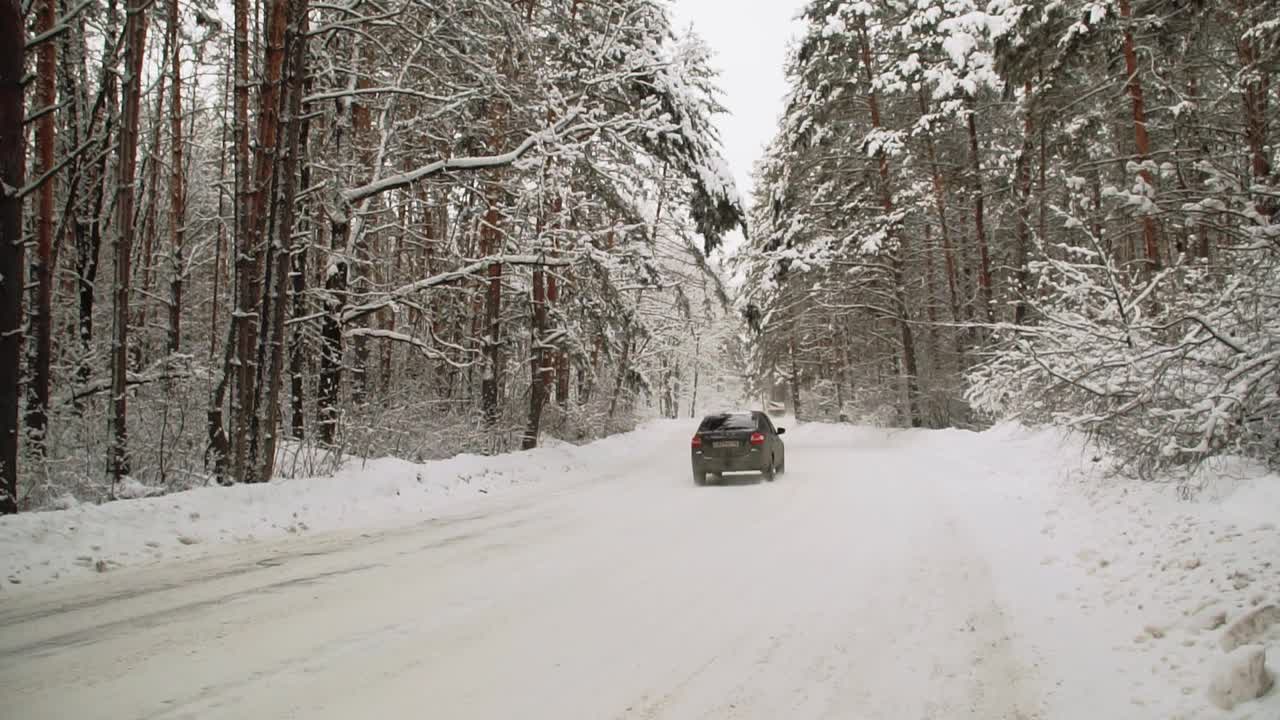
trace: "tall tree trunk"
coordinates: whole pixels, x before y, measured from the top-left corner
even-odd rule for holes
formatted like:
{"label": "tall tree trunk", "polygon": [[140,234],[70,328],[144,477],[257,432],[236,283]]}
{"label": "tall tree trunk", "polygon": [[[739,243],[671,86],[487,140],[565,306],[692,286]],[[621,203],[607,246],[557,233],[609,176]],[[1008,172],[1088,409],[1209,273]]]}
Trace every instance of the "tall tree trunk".
{"label": "tall tree trunk", "polygon": [[[948,289],[948,302],[952,322],[958,326],[961,321],[961,305],[956,256],[952,246],[952,237],[950,232],[946,199],[946,185],[937,156],[933,135],[930,131],[926,136],[927,155],[931,171],[935,207],[939,217],[939,229]],[[964,346],[961,333],[957,329],[954,333],[955,349],[958,364],[961,368],[966,366]],[[924,88],[917,94],[922,115],[928,113],[928,105]]]}
{"label": "tall tree trunk", "polygon": [[[1247,35],[1236,41],[1242,86],[1241,91],[1246,139],[1250,150],[1251,168],[1254,179],[1260,183],[1270,183],[1272,170],[1269,156],[1267,119],[1268,92],[1271,82],[1270,73],[1265,65],[1258,62],[1257,51],[1252,40]],[[1276,208],[1275,199],[1268,200],[1266,194],[1259,194],[1255,210],[1265,217],[1269,217]],[[1236,4],[1240,17],[1245,17],[1248,10],[1245,0],[1237,0]]]}
{"label": "tall tree trunk", "polygon": [[26,149],[23,129],[25,106],[22,80],[25,74],[25,35],[21,0],[0,0],[0,514],[16,514],[18,493],[19,399],[22,334],[23,279],[25,275],[25,251],[22,233],[22,201],[16,190],[24,187]]}
{"label": "tall tree trunk", "polygon": [[[239,325],[233,315],[228,327],[221,372],[210,394],[209,405],[206,412],[207,446],[205,461],[206,467],[210,466],[217,484],[228,484],[227,465],[230,455],[230,440],[226,432],[224,409],[227,391],[233,380],[233,359]],[[218,229],[216,233],[210,325],[210,365],[213,366],[218,354],[218,309],[223,301],[218,289],[224,270],[223,250],[225,243],[225,209],[223,200],[224,194],[220,188],[218,198]],[[235,64],[234,60],[229,63],[225,75],[224,109],[227,95],[232,95],[238,104],[238,95],[232,87],[235,81],[232,68]],[[237,168],[233,167],[234,178],[233,201],[234,225],[238,228],[239,208],[239,177]],[[221,153],[219,167],[219,189],[226,177],[226,151]],[[222,128],[222,144],[225,148],[228,124],[224,110]],[[235,106],[232,123],[236,123]]]}
{"label": "tall tree trunk", "polygon": [[800,422],[803,416],[803,409],[801,393],[800,374],[798,364],[797,342],[793,331],[788,340],[788,351],[790,368],[788,380],[793,414],[797,422]]}
{"label": "tall tree trunk", "polygon": [[[273,42],[278,32],[283,34],[283,52],[287,66],[281,99],[283,136],[279,144],[284,153],[277,153],[278,169],[274,207],[279,216],[276,221],[271,260],[274,264],[267,303],[271,313],[264,318],[270,325],[268,369],[265,398],[254,415],[263,417],[261,464],[256,478],[264,482],[272,479],[278,438],[281,388],[283,383],[286,307],[289,292],[295,200],[297,189],[296,174],[300,152],[303,79],[307,73],[307,0],[273,0],[272,27],[269,36]],[[287,6],[285,17],[279,18],[279,6]],[[288,28],[278,31],[274,24],[277,20]]]}
{"label": "tall tree trunk", "polygon": [[[261,476],[264,429],[276,420],[276,412],[264,406],[264,396],[269,380],[264,375],[268,370],[272,319],[276,313],[277,266],[278,246],[273,235],[279,209],[276,193],[281,181],[279,164],[283,158],[280,128],[285,55],[285,31],[288,20],[288,0],[270,0],[266,27],[264,69],[259,99],[255,168],[248,221],[247,236],[254,249],[255,289],[261,294],[255,298],[257,319],[256,340],[252,363],[250,405],[246,416],[248,424],[248,442],[242,474],[238,475],[240,482],[259,482],[268,479]],[[258,272],[263,273],[262,281],[258,281]]]}
{"label": "tall tree trunk", "polygon": [[[302,441],[305,437],[305,385],[304,374],[306,355],[309,345],[306,339],[304,326],[297,323],[292,331],[290,350],[290,383],[291,437]],[[292,312],[295,319],[302,317],[306,312],[305,292],[307,284],[308,262],[308,244],[304,243],[293,250],[292,281]],[[307,151],[310,129],[310,117],[302,118],[299,139],[300,186],[304,188],[310,187],[311,177],[311,166],[307,156]],[[301,217],[299,227],[300,234],[310,234],[314,227],[310,211],[306,210]],[[304,79],[304,92],[309,83]]]}
{"label": "tall tree trunk", "polygon": [[210,305],[210,351],[209,356],[211,367],[217,356],[218,350],[217,342],[219,310],[222,300],[220,293],[221,280],[224,276],[224,252],[226,236],[226,222],[225,193],[222,189],[225,185],[227,163],[226,159],[227,131],[230,124],[227,120],[227,101],[232,92],[232,78],[231,67],[233,63],[228,63],[224,75],[223,109],[221,118],[220,146],[222,150],[219,154],[218,192],[217,215],[218,220],[215,238],[214,263],[212,278],[212,301]]}
{"label": "tall tree trunk", "polygon": [[[52,251],[50,265],[56,277],[63,249],[69,247],[73,253],[72,268],[75,262],[74,255],[82,242],[78,236],[83,227],[82,202],[86,172],[85,156],[77,151],[88,135],[83,124],[83,115],[88,84],[83,63],[80,59],[84,45],[83,20],[77,18],[65,20],[66,27],[57,40],[57,91],[61,98],[64,131],[58,134],[58,153],[68,160],[63,172],[65,188],[62,210],[54,231],[55,242]],[[63,272],[60,279],[61,295],[72,298],[76,292],[76,281],[73,274]],[[71,313],[63,312],[64,338],[74,338],[78,336],[76,317]],[[59,14],[69,16],[69,0],[57,0]],[[62,348],[64,355],[69,352],[71,344],[67,342]]]}
{"label": "tall tree trunk", "polygon": [[[909,250],[908,238],[897,228],[890,228],[889,232],[891,240],[897,239],[897,247],[891,251],[890,260],[892,273],[894,310],[901,337],[903,365],[907,387],[907,415],[912,426],[917,428],[921,422],[919,403],[919,390],[916,351],[905,294],[904,266]],[[865,80],[867,84],[867,98],[872,126],[877,131],[882,128],[878,93],[875,88],[871,49],[864,18],[860,15],[857,29]],[[886,216],[893,216],[895,208],[888,155],[881,151],[878,164],[881,200]]]}
{"label": "tall tree trunk", "polygon": [[127,382],[129,327],[130,263],[135,232],[134,215],[134,191],[140,108],[142,71],[146,42],[147,20],[144,0],[129,0],[126,13],[124,99],[120,132],[119,149],[117,227],[114,292],[114,320],[111,371],[112,382],[111,447],[109,458],[110,473],[114,485],[131,472],[128,444],[127,415]]}
{"label": "tall tree trunk", "polygon": [[[55,176],[49,173],[54,169],[56,136],[54,122],[56,101],[56,43],[54,38],[46,38],[39,46],[37,64],[37,110],[42,113],[36,125],[36,178],[43,179],[38,190],[36,222],[36,254],[32,268],[35,282],[33,304],[32,331],[34,335],[31,353],[26,420],[33,451],[42,457],[45,452],[51,377],[53,252]],[[55,0],[38,0],[36,10],[36,34],[48,33],[53,27],[56,13]]]}
{"label": "tall tree trunk", "polygon": [[[117,74],[111,64],[104,64],[100,77],[101,87],[101,102],[94,114],[103,120],[97,149],[99,153],[91,180],[92,184],[91,201],[92,214],[85,225],[77,229],[77,238],[82,241],[77,247],[76,267],[78,287],[78,325],[82,356],[80,365],[77,369],[77,380],[82,383],[88,381],[93,370],[92,347],[96,282],[99,265],[103,232],[110,222],[105,211],[105,205],[108,180],[108,166],[118,102]],[[108,2],[106,32],[108,39],[109,56],[115,56],[118,15],[115,1]]]}
{"label": "tall tree trunk", "polygon": [[[482,380],[482,409],[486,425],[491,429],[496,426],[500,416],[499,402],[500,396],[502,361],[500,348],[502,285],[503,266],[495,261],[489,265],[485,299],[484,344],[484,366]],[[501,232],[499,228],[500,217],[497,194],[495,189],[487,200],[489,204],[481,230],[482,244],[482,254],[489,256],[501,253]]]}
{"label": "tall tree trunk", "polygon": [[[924,251],[925,311],[928,322],[926,355],[931,372],[936,375],[943,372],[942,354],[937,305],[937,283],[934,256],[934,242],[931,224],[924,223]],[[833,327],[832,332],[833,341],[835,335]]]}
{"label": "tall tree trunk", "polygon": [[234,54],[235,94],[234,112],[236,209],[235,238],[235,311],[232,318],[235,342],[233,359],[234,379],[231,403],[231,432],[232,474],[237,479],[245,478],[253,392],[253,342],[256,326],[256,280],[258,273],[257,248],[254,244],[248,217],[253,191],[249,149],[248,88],[249,39],[248,22],[249,10],[247,0],[234,0],[235,22]]}
{"label": "tall tree trunk", "polygon": [[[308,345],[305,339],[303,325],[294,325],[291,338],[289,367],[290,377],[290,389],[291,437],[296,440],[304,440],[306,433],[305,404],[305,364]],[[305,312],[305,298],[308,251],[305,244],[295,249],[293,256],[292,275],[292,293],[293,315],[295,319],[301,317]]]}
{"label": "tall tree trunk", "polygon": [[[145,155],[142,168],[145,176],[141,186],[143,190],[139,229],[142,234],[143,247],[140,268],[142,277],[141,289],[134,307],[136,318],[134,325],[137,331],[133,347],[133,364],[139,371],[150,362],[151,336],[150,308],[153,296],[152,287],[155,270],[154,260],[157,242],[157,214],[160,203],[159,186],[161,159],[161,136],[164,123],[167,73],[162,73],[159,78],[159,87],[155,94],[154,110],[151,114],[150,145]],[[161,54],[161,65],[168,62],[169,55],[168,36],[166,32]]]}
{"label": "tall tree trunk", "polygon": [[183,286],[186,202],[182,112],[181,46],[179,34],[180,14],[178,0],[169,0],[169,40],[171,72],[171,160],[170,189],[170,272],[168,317],[169,323],[167,349],[170,354],[178,353],[181,343],[181,313]]}
{"label": "tall tree trunk", "polygon": [[1018,221],[1016,233],[1014,266],[1015,280],[1014,286],[1016,299],[1014,318],[1014,323],[1020,325],[1026,322],[1028,310],[1027,294],[1029,290],[1029,271],[1030,223],[1032,182],[1030,169],[1031,157],[1034,147],[1035,126],[1033,112],[1034,90],[1029,80],[1024,85],[1025,114],[1023,143],[1017,159],[1015,172],[1019,195]]}
{"label": "tall tree trunk", "polygon": [[690,402],[689,407],[689,417],[694,418],[696,414],[697,400],[700,383],[701,334],[695,331],[695,350],[693,360],[693,373]]}
{"label": "tall tree trunk", "polygon": [[[568,402],[570,381],[567,350],[557,348],[552,351],[551,369],[554,379],[555,398],[558,405],[563,406]],[[560,231],[563,227],[563,197],[558,193],[552,202],[552,257],[558,256]],[[555,307],[561,302],[559,279],[554,270],[546,275],[546,298],[548,306]]]}
{"label": "tall tree trunk", "polygon": [[985,226],[985,207],[980,150],[975,119],[976,111],[969,100],[970,107],[967,116],[967,126],[973,176],[972,181],[974,196],[974,222],[976,243],[979,253],[979,278],[980,292],[987,322],[995,322],[991,266],[987,236]]}
{"label": "tall tree trunk", "polygon": [[[388,251],[392,258],[392,266],[390,272],[383,277],[383,282],[397,282],[402,276],[402,265],[405,236],[407,232],[408,220],[407,208],[410,203],[402,203],[399,213],[400,225],[398,234],[394,237],[388,235]],[[379,365],[380,395],[385,400],[391,397],[393,385],[392,376],[394,365],[395,343],[383,342],[381,348]],[[397,329],[397,314],[393,308],[380,313],[382,330],[393,334]]]}
{"label": "tall tree trunk", "polygon": [[544,272],[542,266],[534,266],[532,274],[532,320],[530,370],[531,370],[530,401],[528,424],[522,443],[523,449],[528,450],[537,446],[540,430],[540,423],[550,379],[548,375],[549,368],[546,363],[546,346],[543,344],[546,332],[546,298],[544,282]]}
{"label": "tall tree trunk", "polygon": [[629,371],[634,341],[632,335],[633,319],[629,317],[624,322],[623,339],[623,350],[620,362],[616,368],[615,383],[606,418],[611,422],[615,416],[625,381]]}
{"label": "tall tree trunk", "polygon": [[[1130,0],[1119,0],[1120,15],[1125,25],[1123,40],[1123,52],[1127,76],[1127,89],[1131,98],[1136,150],[1140,163],[1150,159],[1150,142],[1146,124],[1146,115],[1144,95],[1136,54],[1135,43],[1131,25],[1132,17]],[[1150,212],[1143,211],[1142,215],[1143,239],[1146,266],[1149,274],[1159,270],[1162,265],[1160,245],[1156,223]],[[1153,199],[1156,191],[1155,178],[1145,167],[1139,173]]]}
{"label": "tall tree trunk", "polygon": [[325,276],[326,301],[325,306],[326,311],[322,324],[321,368],[317,392],[317,420],[321,443],[332,447],[336,442],[340,414],[339,403],[341,386],[343,354],[341,314],[345,304],[348,274],[346,258],[339,255],[340,249],[345,248],[350,230],[346,217],[331,220],[331,246],[334,252]]}

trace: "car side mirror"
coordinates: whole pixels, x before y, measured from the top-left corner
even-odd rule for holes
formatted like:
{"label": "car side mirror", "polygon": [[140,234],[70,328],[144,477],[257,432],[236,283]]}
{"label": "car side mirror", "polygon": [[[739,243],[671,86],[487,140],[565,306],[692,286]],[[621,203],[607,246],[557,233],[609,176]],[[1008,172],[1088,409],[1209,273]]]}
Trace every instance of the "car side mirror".
{"label": "car side mirror", "polygon": [[776,434],[780,436],[784,434],[785,434],[786,430],[785,428],[781,427],[777,428],[776,429]]}

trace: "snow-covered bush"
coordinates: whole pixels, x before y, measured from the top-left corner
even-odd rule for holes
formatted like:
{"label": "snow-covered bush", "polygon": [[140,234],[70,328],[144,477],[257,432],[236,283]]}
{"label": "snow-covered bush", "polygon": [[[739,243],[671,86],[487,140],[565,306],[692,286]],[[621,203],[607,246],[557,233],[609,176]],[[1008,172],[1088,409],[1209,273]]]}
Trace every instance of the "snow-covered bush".
{"label": "snow-covered bush", "polygon": [[1198,259],[1156,272],[1121,267],[1100,240],[1069,218],[1083,244],[1044,248],[1046,260],[1037,264],[1036,324],[998,326],[999,349],[970,373],[968,399],[986,415],[1060,424],[1082,430],[1114,447],[1121,455],[1142,470],[1189,464],[1224,452],[1249,456],[1274,464],[1280,463],[1280,293],[1280,247],[1269,237],[1275,226],[1259,225],[1211,263]]}

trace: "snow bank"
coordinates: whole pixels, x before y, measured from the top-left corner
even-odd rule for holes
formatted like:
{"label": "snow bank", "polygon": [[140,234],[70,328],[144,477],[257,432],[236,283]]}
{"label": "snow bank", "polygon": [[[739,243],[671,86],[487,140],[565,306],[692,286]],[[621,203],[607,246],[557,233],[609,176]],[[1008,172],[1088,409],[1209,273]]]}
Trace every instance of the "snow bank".
{"label": "snow bank", "polygon": [[623,468],[639,460],[640,449],[653,443],[636,443],[637,433],[651,432],[664,423],[653,423],[643,428],[583,446],[555,443],[530,451],[491,457],[464,455],[420,465],[392,458],[369,460],[349,459],[334,476],[276,480],[268,484],[202,488],[156,497],[140,491],[130,493],[136,497],[99,505],[82,504],[61,510],[0,517],[0,598],[9,588],[28,587],[123,567],[206,554],[219,546],[321,531],[403,526],[441,514],[463,512],[494,497],[550,483],[569,484],[590,480],[611,468]]}
{"label": "snow bank", "polygon": [[[1007,423],[982,434],[952,432],[930,434],[920,450],[938,453],[940,473],[962,462],[981,471],[956,473],[967,482],[946,484],[948,499],[968,521],[968,530],[991,559],[993,576],[1022,638],[1054,669],[1053,717],[1118,717],[1184,720],[1207,718],[1280,719],[1280,694],[1273,690],[1253,701],[1280,667],[1280,628],[1273,605],[1280,601],[1280,478],[1246,462],[1228,459],[1208,468],[1195,489],[1174,482],[1150,483],[1110,475],[1108,459],[1079,440],[1052,430],[1031,430]],[[1269,674],[1259,653],[1229,654],[1242,646],[1268,651]]]}
{"label": "snow bank", "polygon": [[912,453],[933,476],[920,480],[939,490],[962,522],[966,537],[981,549],[1020,653],[1038,659],[1048,718],[1080,718],[1277,720],[1280,716],[1280,693],[1272,685],[1280,666],[1280,477],[1239,458],[1216,459],[1193,483],[1147,482],[1117,476],[1107,455],[1056,429],[1030,429],[1010,422],[980,433],[958,430],[893,430],[808,423],[788,429],[789,452],[803,452],[805,447],[850,447],[860,451],[862,460],[850,470],[855,479],[875,482],[883,453]]}

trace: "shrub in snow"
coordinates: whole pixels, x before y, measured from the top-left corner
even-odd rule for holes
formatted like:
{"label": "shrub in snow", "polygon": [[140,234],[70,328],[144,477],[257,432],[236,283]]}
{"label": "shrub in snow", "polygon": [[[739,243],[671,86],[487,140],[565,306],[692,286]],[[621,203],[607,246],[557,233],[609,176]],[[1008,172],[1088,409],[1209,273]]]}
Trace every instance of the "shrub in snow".
{"label": "shrub in snow", "polygon": [[1280,284],[1280,247],[1267,238],[1273,226],[1260,224],[1252,235],[1242,235],[1239,249],[1223,251],[1212,265],[1198,259],[1156,272],[1120,265],[1111,247],[1070,216],[1066,222],[1084,238],[1083,243],[1042,248],[1044,261],[1035,264],[1037,282],[1032,325],[998,325],[999,350],[970,373],[968,398],[977,410],[996,417],[1017,415],[1025,421],[1064,424],[1104,439],[1140,470],[1192,464],[1217,454],[1239,454],[1275,463],[1280,462],[1280,296],[1272,290]]}
{"label": "shrub in snow", "polygon": [[1251,645],[1241,647],[1226,656],[1219,664],[1211,680],[1209,688],[1209,698],[1214,705],[1225,710],[1230,710],[1242,703],[1257,699],[1268,693],[1274,684],[1274,680],[1266,670],[1266,652],[1262,646]]}

